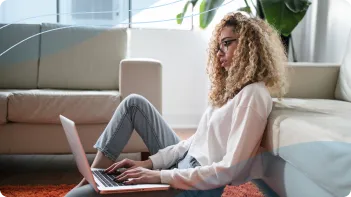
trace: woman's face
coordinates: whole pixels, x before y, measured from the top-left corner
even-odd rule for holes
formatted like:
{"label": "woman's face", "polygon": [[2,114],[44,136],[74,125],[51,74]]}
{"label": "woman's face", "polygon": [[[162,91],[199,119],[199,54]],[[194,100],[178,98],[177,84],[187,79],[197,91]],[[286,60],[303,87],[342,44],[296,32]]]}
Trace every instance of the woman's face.
{"label": "woman's face", "polygon": [[231,27],[224,27],[220,33],[219,39],[218,41],[219,45],[218,47],[217,58],[218,56],[220,62],[220,66],[225,68],[225,69],[227,72],[232,62],[234,53],[236,49],[238,44],[239,34],[233,32],[233,28]]}

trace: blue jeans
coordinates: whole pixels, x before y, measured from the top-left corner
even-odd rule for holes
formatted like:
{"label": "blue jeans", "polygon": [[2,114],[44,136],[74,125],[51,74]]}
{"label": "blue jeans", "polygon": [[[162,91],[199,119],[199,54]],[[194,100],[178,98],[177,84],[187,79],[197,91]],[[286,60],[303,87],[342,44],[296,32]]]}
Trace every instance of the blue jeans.
{"label": "blue jeans", "polygon": [[[140,95],[132,94],[124,99],[117,108],[106,128],[97,141],[94,147],[103,153],[105,156],[114,161],[116,160],[129,140],[134,129],[135,129],[146,145],[151,155],[156,154],[159,150],[171,145],[177,144],[181,140],[165,121],[153,105],[145,98]],[[186,190],[188,191],[172,189],[168,191],[156,191],[139,193],[139,192],[134,193],[98,195],[90,185],[85,185],[85,186],[71,190],[66,196],[71,197],[85,196],[90,197],[104,196],[133,197],[142,195],[145,197],[149,195],[153,197],[156,195],[168,197],[172,196],[181,197],[220,197],[225,187],[209,190]],[[195,159],[186,154],[181,158],[169,169],[176,167],[180,169],[191,168],[200,165]]]}

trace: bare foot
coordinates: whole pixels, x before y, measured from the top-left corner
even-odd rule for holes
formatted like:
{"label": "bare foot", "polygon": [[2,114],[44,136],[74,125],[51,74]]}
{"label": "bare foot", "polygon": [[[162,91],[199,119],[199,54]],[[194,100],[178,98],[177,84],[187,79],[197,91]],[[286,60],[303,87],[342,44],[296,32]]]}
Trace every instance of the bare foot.
{"label": "bare foot", "polygon": [[74,187],[76,188],[80,187],[84,185],[88,184],[88,183],[85,179],[84,177],[81,182],[76,186]]}

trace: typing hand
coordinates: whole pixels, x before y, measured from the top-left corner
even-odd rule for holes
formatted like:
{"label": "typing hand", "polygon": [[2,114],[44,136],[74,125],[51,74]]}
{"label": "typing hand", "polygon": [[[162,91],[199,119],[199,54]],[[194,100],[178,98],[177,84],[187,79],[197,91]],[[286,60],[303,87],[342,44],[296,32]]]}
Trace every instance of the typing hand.
{"label": "typing hand", "polygon": [[150,184],[155,183],[153,184],[161,183],[160,171],[145,169],[147,168],[138,167],[137,168],[129,169],[123,172],[120,175],[116,176],[115,181],[118,182],[122,182],[126,185],[137,184]]}
{"label": "typing hand", "polygon": [[[136,161],[128,159],[124,159],[123,161],[117,162],[113,164],[109,167],[106,170],[105,168],[105,173],[110,174],[117,174],[122,172],[126,170],[127,169],[131,169],[139,167],[147,168],[148,169],[152,169],[153,165],[151,160],[141,161]],[[125,168],[126,169],[121,169],[121,168]]]}

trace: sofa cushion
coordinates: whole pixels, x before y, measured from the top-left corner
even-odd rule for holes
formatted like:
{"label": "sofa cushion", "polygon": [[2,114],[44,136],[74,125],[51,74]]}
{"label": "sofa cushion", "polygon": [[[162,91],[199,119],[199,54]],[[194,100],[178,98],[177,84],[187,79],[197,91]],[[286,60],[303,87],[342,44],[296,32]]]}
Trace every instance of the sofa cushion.
{"label": "sofa cushion", "polygon": [[118,90],[119,84],[119,69],[120,61],[126,57],[127,45],[127,30],[123,28],[90,27],[74,27],[57,24],[42,24],[41,47],[40,56],[39,79],[38,84],[39,88],[75,89],[84,89],[93,90],[97,89],[104,90]]}
{"label": "sofa cushion", "polygon": [[[340,64],[322,63],[296,62],[289,62],[288,66],[289,88],[287,94],[283,96],[286,98],[303,98],[326,99],[335,99],[335,88],[338,78],[340,70]],[[276,97],[276,95],[272,95],[272,97]]]}
{"label": "sofa cushion", "polygon": [[267,127],[267,133],[264,140],[265,146],[274,153],[303,173],[310,179],[320,186],[333,193],[337,192],[334,188],[349,188],[351,185],[351,171],[349,167],[351,164],[351,125],[349,122],[351,119],[351,103],[342,101],[313,99],[308,100],[296,99],[287,99],[282,102],[275,102],[275,106],[269,119],[269,123]]}
{"label": "sofa cushion", "polygon": [[117,91],[81,91],[49,90],[28,90],[26,91],[18,91],[14,92],[9,96],[8,113],[8,120],[21,123],[51,123],[60,124],[59,115],[61,114],[73,120],[78,124],[108,123],[120,102],[120,93]]}
{"label": "sofa cushion", "polygon": [[[351,103],[343,101],[319,99],[291,99],[287,98],[282,101],[274,100],[273,108],[268,120],[265,134],[263,139],[262,144],[266,149],[273,152],[273,154],[278,155],[279,148],[300,143],[318,140],[342,140],[343,132],[349,132],[351,135],[351,124],[347,123],[347,119],[351,119]],[[292,133],[293,136],[285,137],[282,136],[289,134],[282,130],[284,125],[290,121],[297,121],[295,125],[290,125],[292,129],[297,130]],[[325,129],[329,128],[329,130],[323,131],[319,130],[320,127]],[[300,131],[302,136],[297,135]],[[317,122],[320,120],[324,120],[324,122]],[[335,120],[335,124],[331,122]],[[304,129],[304,126],[309,129]]]}
{"label": "sofa cushion", "polygon": [[[33,36],[40,33],[40,25],[28,24],[12,24],[8,26],[4,27],[4,24],[0,24],[0,84],[0,88],[36,88],[37,86],[38,61],[39,57],[39,35]],[[28,40],[24,40],[28,38]],[[24,41],[21,43],[19,42]]]}
{"label": "sofa cushion", "polygon": [[344,56],[340,70],[339,78],[338,81],[335,92],[335,98],[351,102],[351,32],[350,32],[348,41],[345,55]]}
{"label": "sofa cushion", "polygon": [[2,90],[0,90],[0,124],[5,124],[7,122],[7,118],[8,110],[7,111],[8,105],[8,98],[11,93],[10,91]]}

